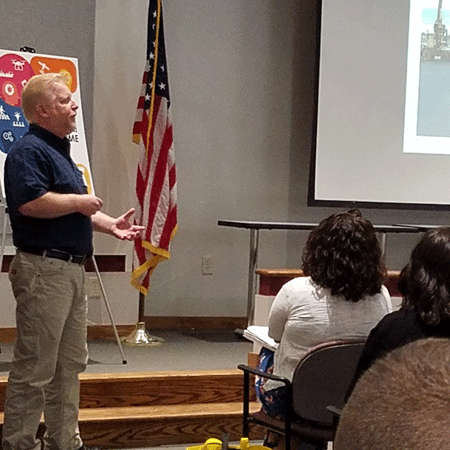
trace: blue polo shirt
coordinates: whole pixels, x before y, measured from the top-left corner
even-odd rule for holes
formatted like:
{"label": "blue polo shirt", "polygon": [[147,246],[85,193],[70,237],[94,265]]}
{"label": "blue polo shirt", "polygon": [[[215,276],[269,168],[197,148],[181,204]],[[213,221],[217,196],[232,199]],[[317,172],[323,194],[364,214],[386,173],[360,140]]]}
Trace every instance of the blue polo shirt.
{"label": "blue polo shirt", "polygon": [[92,253],[92,227],[91,218],[79,213],[74,213],[51,219],[33,218],[22,215],[18,210],[21,205],[38,198],[48,192],[85,194],[87,190],[80,171],[70,157],[70,141],[66,138],[62,139],[35,124],[31,124],[27,133],[13,145],[6,158],[4,172],[4,181],[7,203],[13,234],[13,244],[20,249],[32,248],[43,249],[55,249],[78,255],[88,255]]}

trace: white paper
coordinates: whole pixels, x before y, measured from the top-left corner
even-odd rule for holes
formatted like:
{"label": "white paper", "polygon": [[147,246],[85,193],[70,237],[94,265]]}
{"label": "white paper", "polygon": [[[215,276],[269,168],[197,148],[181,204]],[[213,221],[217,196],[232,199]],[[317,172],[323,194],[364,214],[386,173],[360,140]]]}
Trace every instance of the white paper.
{"label": "white paper", "polygon": [[273,339],[269,337],[268,330],[268,326],[259,326],[253,325],[244,330],[243,335],[246,338],[251,341],[269,349],[274,351],[278,348],[278,343],[273,340]]}

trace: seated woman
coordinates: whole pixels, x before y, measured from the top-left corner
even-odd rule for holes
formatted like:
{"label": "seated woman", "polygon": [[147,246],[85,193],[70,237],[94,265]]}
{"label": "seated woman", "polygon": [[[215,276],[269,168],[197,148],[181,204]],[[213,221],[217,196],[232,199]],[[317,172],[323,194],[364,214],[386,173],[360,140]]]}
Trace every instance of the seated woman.
{"label": "seated woman", "polygon": [[[269,335],[280,344],[274,355],[273,373],[291,379],[297,363],[311,347],[328,340],[338,339],[365,338],[373,327],[383,316],[392,311],[391,299],[387,289],[382,284],[385,274],[385,268],[382,258],[382,253],[373,225],[357,210],[352,210],[334,214],[320,222],[319,226],[309,234],[304,252],[302,268],[306,276],[294,279],[285,284],[279,292],[274,301],[269,314]],[[286,411],[285,389],[282,384],[272,380],[259,380],[257,384],[257,394],[262,404],[262,409],[271,416],[284,418]],[[267,368],[268,351],[263,348],[260,368]],[[265,444],[276,445],[270,437]]]}
{"label": "seated woman", "polygon": [[398,286],[403,298],[401,309],[384,317],[380,322],[371,332],[367,340],[358,364],[354,380],[347,396],[349,396],[355,383],[366,369],[377,359],[383,356],[392,350],[413,341],[429,337],[450,337],[450,228],[443,227],[426,232],[413,251],[410,260],[401,272]]}

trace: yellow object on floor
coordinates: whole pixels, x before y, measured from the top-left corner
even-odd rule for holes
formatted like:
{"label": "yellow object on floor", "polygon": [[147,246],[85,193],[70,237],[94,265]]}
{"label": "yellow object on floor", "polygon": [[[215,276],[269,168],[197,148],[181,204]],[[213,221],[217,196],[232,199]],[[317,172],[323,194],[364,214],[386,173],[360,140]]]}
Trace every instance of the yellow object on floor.
{"label": "yellow object on floor", "polygon": [[186,450],[224,450],[228,449],[239,450],[273,450],[268,447],[261,445],[250,445],[248,438],[244,437],[240,439],[240,446],[229,446],[221,441],[220,439],[215,438],[211,438],[207,440],[204,444],[200,445],[187,447]]}

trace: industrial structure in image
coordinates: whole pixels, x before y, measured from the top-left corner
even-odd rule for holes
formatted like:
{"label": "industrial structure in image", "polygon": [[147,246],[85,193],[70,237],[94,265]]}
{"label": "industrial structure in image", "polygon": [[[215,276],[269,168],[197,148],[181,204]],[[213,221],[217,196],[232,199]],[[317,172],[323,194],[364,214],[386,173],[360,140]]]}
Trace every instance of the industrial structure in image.
{"label": "industrial structure in image", "polygon": [[428,61],[438,60],[445,61],[450,61],[450,53],[448,31],[443,21],[442,6],[442,0],[438,0],[437,14],[434,26],[434,33],[424,32],[421,33],[421,59]]}

